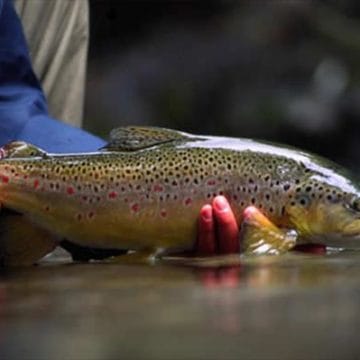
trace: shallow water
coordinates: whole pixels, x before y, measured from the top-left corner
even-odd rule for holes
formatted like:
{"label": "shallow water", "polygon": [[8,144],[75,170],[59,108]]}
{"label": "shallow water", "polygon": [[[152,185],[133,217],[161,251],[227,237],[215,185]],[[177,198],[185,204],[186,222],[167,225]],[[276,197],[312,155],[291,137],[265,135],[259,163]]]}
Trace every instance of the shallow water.
{"label": "shallow water", "polygon": [[243,259],[236,256],[205,261],[184,262],[180,259],[150,266],[110,264],[106,263],[74,264],[60,261],[24,269],[12,270],[3,274],[0,289],[0,359],[144,359],[228,359],[269,358],[284,359],[359,358],[360,304],[360,254],[353,251],[324,256],[289,254],[285,256]]}

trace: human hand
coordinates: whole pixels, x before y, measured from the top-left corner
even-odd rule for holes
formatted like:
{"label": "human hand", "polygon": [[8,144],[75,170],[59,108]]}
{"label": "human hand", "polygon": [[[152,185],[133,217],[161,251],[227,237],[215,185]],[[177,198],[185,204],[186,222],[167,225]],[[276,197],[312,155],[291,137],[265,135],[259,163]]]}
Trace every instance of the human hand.
{"label": "human hand", "polygon": [[[223,254],[240,253],[239,227],[236,220],[233,212],[227,200],[224,196],[216,196],[213,200],[211,205],[207,204],[201,208],[198,229],[198,237],[196,247],[196,251],[199,255],[204,256]],[[322,255],[326,253],[326,246],[318,244],[307,244],[303,245],[298,245],[292,250],[308,253]]]}
{"label": "human hand", "polygon": [[202,207],[200,214],[197,243],[196,250],[199,255],[209,255],[222,254],[239,253],[240,249],[239,238],[239,228],[237,222],[228,202],[224,196],[216,196],[213,200],[211,205],[207,204]]}

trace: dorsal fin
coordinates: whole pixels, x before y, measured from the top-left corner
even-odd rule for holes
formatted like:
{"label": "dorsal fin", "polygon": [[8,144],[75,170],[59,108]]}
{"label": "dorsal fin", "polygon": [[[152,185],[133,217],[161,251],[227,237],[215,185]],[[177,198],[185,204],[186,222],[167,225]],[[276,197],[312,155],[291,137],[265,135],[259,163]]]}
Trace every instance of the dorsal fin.
{"label": "dorsal fin", "polygon": [[152,127],[128,126],[130,127],[122,127],[112,130],[110,134],[110,142],[102,149],[109,151],[135,151],[158,145],[176,141],[191,139],[198,139],[192,135],[171,129]]}
{"label": "dorsal fin", "polygon": [[13,141],[0,148],[0,159],[5,158],[14,158],[37,157],[45,157],[47,153],[43,150],[39,148],[34,145],[21,141]]}

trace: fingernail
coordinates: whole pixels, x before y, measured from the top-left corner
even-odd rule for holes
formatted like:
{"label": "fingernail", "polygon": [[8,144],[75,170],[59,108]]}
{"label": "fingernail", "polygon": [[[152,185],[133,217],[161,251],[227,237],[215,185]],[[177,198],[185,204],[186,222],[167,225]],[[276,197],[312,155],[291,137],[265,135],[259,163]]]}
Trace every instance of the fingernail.
{"label": "fingernail", "polygon": [[214,201],[214,206],[219,212],[223,212],[228,210],[229,207],[228,204],[227,200],[222,196],[218,196]]}
{"label": "fingernail", "polygon": [[210,205],[209,207],[207,207],[203,209],[201,214],[203,219],[206,221],[208,221],[212,219],[212,213]]}

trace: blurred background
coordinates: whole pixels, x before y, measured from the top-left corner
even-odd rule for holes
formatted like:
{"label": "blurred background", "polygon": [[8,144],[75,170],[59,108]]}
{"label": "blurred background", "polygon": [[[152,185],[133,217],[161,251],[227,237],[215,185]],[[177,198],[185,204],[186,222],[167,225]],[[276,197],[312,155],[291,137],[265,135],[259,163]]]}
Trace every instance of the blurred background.
{"label": "blurred background", "polygon": [[114,127],[133,124],[164,126],[197,133],[257,138],[289,144],[324,155],[360,173],[360,152],[358,148],[360,133],[360,4],[357,0],[317,2],[309,1],[213,1],[199,2],[177,1],[146,2],[134,1],[90,0],[91,30],[85,112],[85,128],[104,137]]}
{"label": "blurred background", "polygon": [[[257,138],[289,144],[324,155],[360,173],[360,0],[313,1],[297,0],[197,1],[152,1],[90,0],[91,27],[84,128],[105,137],[113,127],[135,124],[163,126],[197,133]],[[199,262],[197,266],[172,266],[160,263],[156,266],[114,263],[67,264],[53,259],[43,265],[3,272],[0,281],[0,359],[209,359],[359,359],[360,305],[360,251],[345,251],[321,256],[290,254],[277,257],[235,257],[234,263]],[[43,35],[31,17],[37,35]]]}

